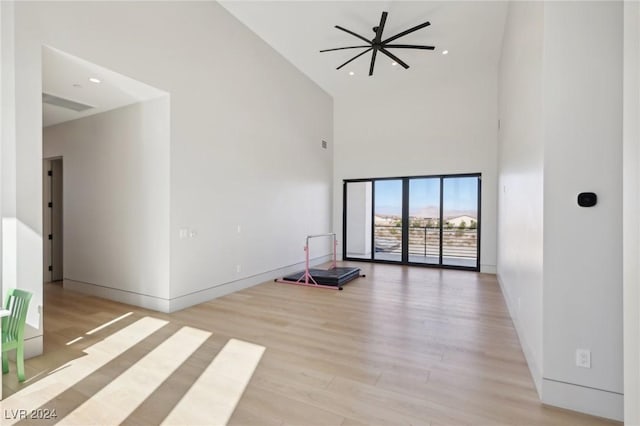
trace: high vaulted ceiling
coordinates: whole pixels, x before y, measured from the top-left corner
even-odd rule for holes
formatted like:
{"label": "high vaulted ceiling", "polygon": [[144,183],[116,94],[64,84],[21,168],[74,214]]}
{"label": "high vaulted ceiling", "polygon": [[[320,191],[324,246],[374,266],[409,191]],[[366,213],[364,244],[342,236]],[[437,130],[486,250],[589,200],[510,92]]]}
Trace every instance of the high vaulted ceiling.
{"label": "high vaulted ceiling", "polygon": [[[380,87],[405,88],[437,74],[453,66],[460,67],[498,66],[508,2],[480,1],[358,1],[221,1],[222,5],[231,13],[320,86],[335,97]],[[392,61],[383,55],[378,55],[373,77],[368,76],[371,53],[366,54],[338,71],[335,68],[364,49],[358,49],[321,53],[321,49],[361,44],[358,39],[333,27],[339,25],[368,38],[375,37],[372,28],[378,25],[382,11],[389,13],[382,39],[429,20],[431,25],[399,39],[395,42],[435,45],[436,51],[394,49],[394,54],[411,66],[408,70],[391,65]],[[442,54],[443,49],[450,52],[446,55]]]}

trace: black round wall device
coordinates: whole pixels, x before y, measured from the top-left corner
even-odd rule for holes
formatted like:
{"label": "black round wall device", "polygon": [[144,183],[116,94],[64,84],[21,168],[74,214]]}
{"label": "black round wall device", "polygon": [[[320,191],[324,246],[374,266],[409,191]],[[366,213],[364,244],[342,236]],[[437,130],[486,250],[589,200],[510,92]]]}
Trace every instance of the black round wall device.
{"label": "black round wall device", "polygon": [[591,192],[584,192],[579,194],[578,193],[577,201],[579,206],[584,207],[591,207],[596,205],[597,203],[597,196],[595,193]]}

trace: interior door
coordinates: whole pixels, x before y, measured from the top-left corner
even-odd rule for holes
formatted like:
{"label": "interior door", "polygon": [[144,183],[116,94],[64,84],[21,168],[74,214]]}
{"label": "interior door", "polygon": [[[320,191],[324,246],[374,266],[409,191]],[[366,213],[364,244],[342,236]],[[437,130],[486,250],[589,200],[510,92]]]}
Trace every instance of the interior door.
{"label": "interior door", "polygon": [[50,212],[51,216],[51,231],[50,235],[51,251],[51,281],[58,281],[63,280],[63,168],[62,159],[51,160],[50,192],[51,196]]}

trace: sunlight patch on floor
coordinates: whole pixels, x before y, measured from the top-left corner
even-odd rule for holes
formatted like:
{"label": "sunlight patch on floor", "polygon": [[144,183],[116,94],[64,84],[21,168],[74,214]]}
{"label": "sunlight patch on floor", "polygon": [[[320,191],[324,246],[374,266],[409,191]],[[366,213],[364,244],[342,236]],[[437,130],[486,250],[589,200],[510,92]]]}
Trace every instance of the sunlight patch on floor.
{"label": "sunlight patch on floor", "polygon": [[[99,342],[85,349],[86,355],[70,361],[41,379],[1,401],[3,410],[33,410],[52,400],[118,356],[134,346],[147,337],[167,324],[168,322],[160,319],[145,317],[118,331]],[[14,424],[20,420],[3,418],[2,425]]]}
{"label": "sunlight patch on floor", "polygon": [[200,424],[223,425],[227,423],[250,380],[265,350],[265,347],[231,338],[207,368],[174,408],[164,421],[162,425],[196,425]]}
{"label": "sunlight patch on floor", "polygon": [[64,425],[93,425],[120,424],[141,404],[194,352],[204,343],[211,333],[189,327],[183,327],[136,363],[63,419],[57,424]]}
{"label": "sunlight patch on floor", "polygon": [[133,314],[133,312],[129,312],[125,314],[110,321],[95,328],[91,330],[86,333],[87,335],[91,335],[115,323]]}
{"label": "sunlight patch on floor", "polygon": [[78,337],[66,343],[65,345],[68,346],[78,342],[79,341],[80,341],[84,338],[81,336],[79,337]]}

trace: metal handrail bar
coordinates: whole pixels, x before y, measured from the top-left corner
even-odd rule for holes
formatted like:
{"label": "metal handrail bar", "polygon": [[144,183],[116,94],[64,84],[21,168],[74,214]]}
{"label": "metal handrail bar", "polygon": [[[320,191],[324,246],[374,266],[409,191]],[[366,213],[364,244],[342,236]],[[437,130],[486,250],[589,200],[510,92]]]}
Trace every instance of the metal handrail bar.
{"label": "metal handrail bar", "polygon": [[[469,242],[469,236],[473,235],[477,235],[477,228],[466,228],[450,227],[443,229],[443,247],[448,256],[465,258],[474,255],[476,251],[475,244],[477,244],[477,240],[473,240],[474,247],[469,246],[464,242]],[[409,226],[409,254],[417,254],[421,252],[423,256],[427,256],[433,244],[430,243],[428,230],[439,230],[439,226]],[[401,229],[401,227],[393,225],[389,225],[375,224],[374,227],[382,230],[387,229]],[[391,235],[382,234],[376,237],[381,239],[396,238]],[[462,237],[460,242],[456,245],[455,237]],[[420,236],[415,240],[416,232],[420,232]],[[420,251],[415,250],[416,246],[422,246]],[[392,252],[397,252],[396,248],[389,251]],[[451,241],[453,237],[454,241]],[[418,231],[423,230],[423,232]]]}
{"label": "metal handrail bar", "polygon": [[306,253],[306,271],[309,272],[309,240],[313,238],[324,237],[333,237],[333,255],[332,268],[336,268],[337,264],[337,244],[336,233],[327,233],[325,234],[321,234],[307,235],[306,240],[305,247],[304,249]]}

